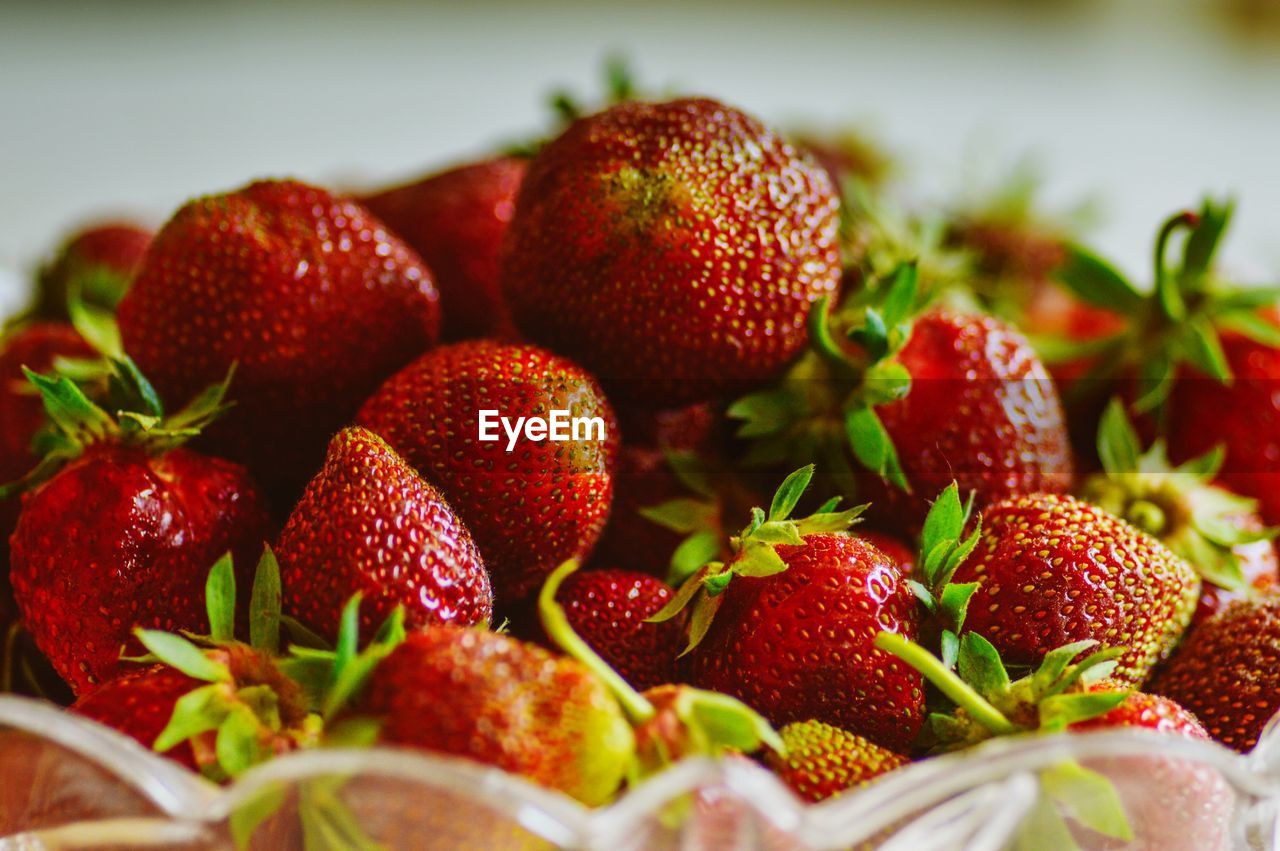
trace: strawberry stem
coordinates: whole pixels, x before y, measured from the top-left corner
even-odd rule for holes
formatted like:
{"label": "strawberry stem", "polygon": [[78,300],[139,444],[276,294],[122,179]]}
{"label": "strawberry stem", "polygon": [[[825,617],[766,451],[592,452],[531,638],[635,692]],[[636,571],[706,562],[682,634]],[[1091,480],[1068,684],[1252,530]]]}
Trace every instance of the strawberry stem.
{"label": "strawberry stem", "polygon": [[652,719],[657,712],[651,702],[633,688],[574,631],[555,596],[564,579],[579,567],[577,560],[570,559],[562,564],[548,577],[539,594],[538,601],[538,612],[543,627],[549,638],[566,654],[584,665],[604,683],[614,695],[634,724],[642,724]]}
{"label": "strawberry stem", "polygon": [[908,664],[929,680],[947,697],[993,734],[1002,735],[1016,732],[1017,728],[997,709],[938,659],[920,646],[894,633],[883,631],[877,635],[874,643],[876,647],[895,656]]}

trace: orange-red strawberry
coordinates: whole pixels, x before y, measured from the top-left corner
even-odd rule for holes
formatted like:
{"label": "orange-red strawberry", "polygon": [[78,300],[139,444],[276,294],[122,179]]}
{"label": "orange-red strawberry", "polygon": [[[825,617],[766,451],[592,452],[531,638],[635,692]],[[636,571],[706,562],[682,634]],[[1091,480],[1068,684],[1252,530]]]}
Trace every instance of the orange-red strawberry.
{"label": "orange-red strawberry", "polygon": [[362,198],[364,204],[421,255],[433,273],[441,298],[443,336],[449,340],[480,336],[511,336],[516,332],[499,285],[499,250],[514,212],[516,196],[528,163],[518,157],[496,157],[434,174],[409,184],[388,189]]}
{"label": "orange-red strawberry", "polygon": [[285,610],[330,640],[337,638],[342,610],[353,594],[362,593],[361,625],[369,635],[400,605],[409,629],[440,623],[471,625],[488,622],[492,614],[492,594],[488,575],[471,536],[442,496],[376,435],[359,427],[342,430],[332,441],[323,469],[309,484],[281,534],[275,551],[281,566]]}
{"label": "orange-red strawberry", "polygon": [[812,476],[812,466],[789,475],[774,496],[769,511],[753,509],[751,523],[733,540],[731,560],[709,564],[687,579],[659,619],[693,601],[690,617],[691,671],[695,685],[738,698],[776,724],[817,720],[839,726],[886,747],[903,750],[914,738],[924,717],[923,690],[918,672],[872,645],[880,630],[896,630],[914,641],[918,627],[917,600],[897,563],[864,540],[844,532],[862,509],[835,512],[833,500],[805,519],[790,518]]}
{"label": "orange-red strawberry", "polygon": [[90,402],[70,380],[31,375],[43,397],[54,428],[49,437],[50,454],[31,475],[11,545],[11,578],[22,618],[39,648],[78,694],[115,676],[121,669],[120,655],[136,626],[174,630],[199,628],[202,621],[204,580],[208,566],[226,551],[235,551],[243,565],[252,564],[266,536],[268,521],[264,500],[246,470],[237,464],[195,453],[178,446],[220,411],[223,386],[213,388],[190,407],[167,418],[157,406],[143,413],[122,413],[117,420]]}
{"label": "orange-red strawberry", "polygon": [[1273,594],[1256,601],[1236,601],[1192,629],[1175,655],[1158,673],[1152,685],[1152,690],[1173,700],[1193,712],[1214,739],[1237,751],[1247,752],[1254,747],[1265,725],[1280,709],[1280,670],[1275,662],[1280,650],[1280,598]]}
{"label": "orange-red strawberry", "polygon": [[117,305],[140,267],[154,235],[150,230],[129,222],[105,222],[80,229],[67,240],[49,264],[40,271],[36,301],[31,310],[33,315],[49,318],[65,318],[68,314],[68,296],[74,293],[86,303],[112,309]]}
{"label": "orange-red strawberry", "polygon": [[[471,532],[489,570],[496,599],[505,605],[529,595],[563,559],[586,556],[596,541],[608,515],[618,435],[615,418],[596,381],[576,364],[535,346],[476,339],[441,347],[422,356],[389,380],[363,405],[356,422],[381,436],[443,494]],[[586,423],[575,432],[566,425],[567,440],[537,439],[522,428],[514,439],[509,432],[522,418],[549,418],[557,410]],[[480,440],[481,411],[487,411],[493,440]]]}
{"label": "orange-red strawberry", "polygon": [[536,156],[522,185],[503,256],[503,286],[519,327],[533,339],[578,359],[619,397],[656,407],[694,401],[766,380],[805,345],[805,317],[812,303],[835,290],[840,274],[837,238],[837,197],[826,173],[760,123],[733,108],[711,100],[688,99],[659,103],[627,102],[577,121]]}
{"label": "orange-red strawberry", "polygon": [[431,276],[418,256],[358,203],[333,197],[325,190],[290,181],[266,181],[230,193],[194,200],[179,210],[159,232],[143,266],[118,310],[124,345],[169,404],[183,403],[237,365],[233,411],[210,431],[206,445],[250,467],[271,490],[291,500],[321,462],[329,436],[349,422],[361,402],[383,380],[434,343],[439,328],[438,297]]}
{"label": "orange-red strawberry", "polygon": [[566,579],[556,595],[556,601],[562,606],[570,626],[599,656],[634,688],[641,691],[661,685],[675,683],[680,677],[677,660],[684,646],[683,618],[653,624],[647,620],[667,605],[674,593],[665,583],[649,574],[613,569],[604,569],[575,573]]}
{"label": "orange-red strawberry", "polygon": [[469,758],[514,773],[593,805],[608,801],[620,786],[635,740],[617,702],[589,669],[573,659],[558,657],[543,648],[482,630],[432,625],[410,635],[376,667],[358,710],[381,720],[381,742]]}
{"label": "orange-red strawberry", "polygon": [[817,721],[789,723],[778,732],[786,748],[784,756],[770,751],[766,757],[767,764],[782,781],[805,801],[818,802],[867,785],[882,775],[910,764],[910,759],[901,753],[877,745],[865,738],[834,726]]}
{"label": "orange-red strawberry", "polygon": [[878,282],[872,305],[856,299],[829,319],[818,309],[813,313],[810,350],[777,386],[737,401],[728,413],[745,421],[738,434],[756,441],[755,454],[762,459],[784,457],[799,463],[822,458],[837,493],[860,486],[875,506],[871,519],[915,533],[928,511],[928,499],[955,480],[963,493],[975,493],[978,508],[1005,497],[1035,492],[1064,492],[1071,484],[1073,465],[1062,409],[1051,378],[1025,338],[1012,327],[989,316],[934,308],[916,316],[917,276],[914,266],[902,266],[886,281]]}
{"label": "orange-red strawberry", "polygon": [[1052,649],[1086,639],[1125,649],[1114,675],[1118,681],[1135,686],[1145,681],[1156,664],[1170,654],[1192,617],[1201,589],[1196,571],[1157,540],[1095,506],[1065,495],[1037,494],[1001,501],[983,512],[981,541],[954,574],[956,583],[979,582],[969,602],[966,627],[988,638],[1009,664],[1035,665]]}

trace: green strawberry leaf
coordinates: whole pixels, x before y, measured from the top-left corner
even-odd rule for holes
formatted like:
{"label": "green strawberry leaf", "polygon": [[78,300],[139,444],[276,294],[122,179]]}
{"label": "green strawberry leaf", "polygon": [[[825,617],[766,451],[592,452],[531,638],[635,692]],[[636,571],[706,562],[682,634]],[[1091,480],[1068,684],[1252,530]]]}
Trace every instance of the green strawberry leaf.
{"label": "green strawberry leaf", "polygon": [[960,645],[960,640],[958,634],[948,629],[943,629],[940,635],[940,655],[942,663],[946,668],[954,670],[958,660]]}
{"label": "green strawberry leaf", "polygon": [[784,388],[777,390],[766,390],[743,397],[732,403],[726,410],[726,415],[733,419],[742,420],[743,424],[737,429],[737,436],[744,438],[752,438],[772,436],[781,432],[792,422],[792,412],[797,404],[790,391]]}
{"label": "green strawberry leaf", "polygon": [[1123,691],[1102,691],[1059,694],[1044,698],[1039,704],[1040,729],[1048,731],[1061,731],[1073,724],[1101,716],[1122,704],[1128,698],[1128,693]]}
{"label": "green strawberry leaf", "polygon": [[295,618],[289,615],[281,614],[280,620],[281,625],[288,631],[292,644],[307,648],[330,651],[331,647],[327,641]]}
{"label": "green strawberry leaf", "polygon": [[885,323],[890,329],[897,329],[910,319],[915,309],[918,290],[918,268],[916,262],[908,262],[900,265],[894,272],[881,305]]}
{"label": "green strawberry leaf", "polygon": [[681,656],[685,655],[697,647],[705,637],[724,599],[723,595],[714,595],[708,594],[701,596],[692,609],[689,624],[688,643]]}
{"label": "green strawberry leaf", "polygon": [[78,333],[95,350],[107,358],[118,359],[125,356],[119,328],[112,313],[100,307],[86,303],[82,297],[81,288],[74,284],[68,289],[66,305],[70,322]]}
{"label": "green strawberry leaf", "polygon": [[678,586],[703,566],[717,558],[721,549],[720,536],[713,531],[700,531],[687,536],[677,547],[671,556],[668,582],[673,586]]}
{"label": "green strawberry leaf", "polygon": [[1222,383],[1231,383],[1232,374],[1217,331],[1207,319],[1197,318],[1187,323],[1183,354],[1188,362],[1204,373]]}
{"label": "green strawberry leaf", "polygon": [[156,752],[165,753],[180,744],[204,733],[218,729],[230,711],[231,703],[227,698],[225,688],[219,684],[215,683],[193,690],[176,701],[170,719],[155,741],[152,746]]}
{"label": "green strawberry leaf", "polygon": [[[953,481],[933,502],[928,512],[921,532],[920,551],[933,558],[940,567],[943,555],[933,556],[934,552],[939,550],[939,544],[951,545],[963,534],[967,516],[959,496],[958,485]],[[926,570],[925,578],[927,583],[936,588],[936,577]],[[945,549],[939,552],[945,553]]]}
{"label": "green strawberry leaf", "polygon": [[205,599],[211,640],[218,642],[227,642],[235,640],[236,590],[236,582],[231,553],[228,552],[218,559],[208,574],[205,590]]}
{"label": "green strawberry leaf", "polygon": [[962,583],[948,583],[943,588],[939,602],[939,607],[945,618],[947,623],[954,631],[959,632],[963,627],[969,602],[981,583],[976,582]]}
{"label": "green strawberry leaf", "polygon": [[[726,584],[729,577],[733,575],[758,578],[770,576],[786,570],[786,564],[771,545],[749,543],[729,566],[731,573],[719,574],[719,578],[723,578]],[[713,586],[707,582],[708,591],[712,590]]]}
{"label": "green strawberry leaf", "polygon": [[903,471],[891,439],[874,409],[870,407],[858,406],[845,413],[845,429],[849,444],[855,456],[862,465],[883,479],[907,493],[912,491]]}
{"label": "green strawberry leaf", "polygon": [[1084,767],[1073,761],[1065,761],[1040,772],[1041,788],[1049,798],[1071,818],[1094,832],[1127,842],[1132,841],[1134,837],[1122,800],[1111,781],[1102,774]]}
{"label": "green strawberry leaf", "polygon": [[906,367],[896,360],[884,359],[875,363],[868,368],[863,379],[862,392],[863,402],[872,407],[888,404],[903,398],[910,392],[912,377]]}
{"label": "green strawberry leaf", "polygon": [[704,743],[697,751],[712,756],[722,755],[726,752],[752,753],[765,746],[777,753],[785,753],[786,748],[780,737],[764,718],[741,702],[727,695],[698,689],[685,689],[678,698],[677,715],[694,735]]}
{"label": "green strawberry leaf", "polygon": [[249,624],[251,646],[272,655],[277,654],[280,646],[282,591],[278,561],[268,544],[264,549],[256,570],[251,594]]}
{"label": "green strawberry leaf", "polygon": [[259,721],[247,706],[234,706],[217,730],[215,747],[218,763],[229,777],[237,777],[254,766],[266,760],[270,755],[261,742]]}
{"label": "green strawberry leaf", "polygon": [[225,665],[208,657],[200,648],[181,636],[156,630],[136,629],[135,634],[145,648],[158,659],[194,679],[212,682],[232,682],[232,675]]}
{"label": "green strawberry leaf", "polygon": [[1184,246],[1179,283],[1184,290],[1193,291],[1208,272],[1213,259],[1234,211],[1234,201],[1229,199],[1220,205],[1207,198],[1202,206],[1198,219]]}
{"label": "green strawberry leaf", "polygon": [[1060,683],[1060,679],[1074,660],[1084,651],[1096,646],[1099,642],[1094,639],[1087,639],[1059,646],[1047,652],[1033,675],[1033,690],[1040,694],[1052,693],[1055,684]]}
{"label": "green strawberry leaf", "polygon": [[1139,438],[1126,413],[1122,402],[1118,399],[1113,398],[1101,417],[1097,439],[1097,449],[1104,471],[1113,475],[1138,471],[1141,451]]}
{"label": "green strawberry leaf", "polygon": [[638,513],[644,518],[667,529],[679,533],[689,533],[704,529],[716,522],[717,510],[715,506],[693,498],[676,498],[654,506],[639,508]]}
{"label": "green strawberry leaf", "polygon": [[957,660],[957,670],[962,680],[971,685],[980,694],[987,697],[1007,692],[1011,681],[998,652],[989,641],[977,633],[967,632],[960,637],[960,645]]}
{"label": "green strawberry leaf", "polygon": [[1215,322],[1219,328],[1234,331],[1243,335],[1253,341],[1265,346],[1273,348],[1280,348],[1280,328],[1255,313],[1237,312],[1216,317]]}
{"label": "green strawberry leaf", "polygon": [[1066,260],[1056,271],[1056,277],[1081,299],[1091,305],[1131,316],[1143,306],[1144,298],[1123,275],[1103,260],[1080,246],[1069,246]]}
{"label": "green strawberry leaf", "polygon": [[768,515],[769,520],[783,520],[789,518],[812,479],[815,469],[814,464],[809,464],[789,474],[776,491],[771,503]]}

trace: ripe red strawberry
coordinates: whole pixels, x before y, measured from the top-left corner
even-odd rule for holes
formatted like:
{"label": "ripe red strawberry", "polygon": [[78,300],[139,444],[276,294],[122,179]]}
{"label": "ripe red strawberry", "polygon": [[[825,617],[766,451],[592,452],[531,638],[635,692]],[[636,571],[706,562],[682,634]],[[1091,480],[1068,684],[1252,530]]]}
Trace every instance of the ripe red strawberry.
{"label": "ripe red strawberry", "polygon": [[126,291],[142,263],[153,237],[151,230],[130,222],[105,222],[84,228],[74,233],[63,245],[50,263],[40,271],[37,298],[31,312],[38,317],[60,319],[68,316],[67,299],[72,290],[86,303],[113,310]]}
{"label": "ripe red strawberry", "polygon": [[430,626],[411,634],[376,667],[359,710],[381,719],[381,742],[468,758],[509,771],[593,805],[609,801],[621,783],[634,743],[632,731],[610,691],[585,667],[573,659],[557,657],[542,648],[489,632],[445,626]]}
{"label": "ripe red strawberry", "polygon": [[1280,339],[1263,343],[1235,332],[1221,335],[1222,350],[1233,381],[1227,385],[1204,375],[1182,374],[1170,392],[1166,418],[1170,454],[1175,461],[1184,461],[1222,445],[1227,451],[1218,479],[1225,487],[1257,500],[1262,519],[1269,525],[1280,524],[1280,382]]}
{"label": "ripe red strawberry", "polygon": [[877,633],[888,628],[915,639],[918,626],[917,601],[898,565],[865,540],[843,533],[861,509],[835,513],[830,502],[809,518],[789,519],[813,473],[812,466],[791,474],[776,493],[768,513],[755,508],[752,522],[734,541],[734,557],[726,563],[713,562],[692,575],[658,618],[671,614],[697,597],[690,619],[692,678],[696,685],[738,698],[776,724],[816,720],[842,727],[890,749],[906,749],[923,721],[923,692],[919,675],[908,666],[871,646]]}
{"label": "ripe red strawberry", "polygon": [[[50,370],[56,358],[87,358],[96,355],[92,349],[70,325],[58,322],[40,322],[16,328],[0,339],[0,484],[11,482],[27,474],[40,460],[33,450],[33,439],[46,420],[40,396],[21,371],[24,366],[38,372]],[[0,500],[0,569],[8,562],[8,540],[16,522],[21,501],[16,496]],[[7,574],[0,570],[0,587],[7,587]]]}
{"label": "ripe red strawberry", "polygon": [[499,285],[499,250],[515,209],[515,199],[528,163],[523,158],[496,157],[434,174],[412,183],[382,191],[362,198],[363,203],[422,256],[433,274],[440,291],[444,339],[453,340],[479,336],[514,336],[515,330]]}
{"label": "ripe red strawberry", "polygon": [[641,691],[661,685],[676,683],[680,677],[677,659],[684,647],[684,619],[674,619],[660,623],[651,623],[647,620],[661,610],[672,599],[672,589],[663,582],[649,574],[613,569],[604,569],[577,573],[567,578],[556,595],[572,628],[599,656],[634,688]]}
{"label": "ripe red strawberry", "polygon": [[767,764],[782,781],[805,801],[818,802],[867,785],[882,775],[910,764],[910,759],[901,753],[878,746],[863,737],[818,721],[790,723],[778,731],[787,750],[784,756],[771,752],[766,757]]}
{"label": "ripe red strawberry", "polygon": [[22,512],[11,540],[11,579],[23,620],[41,650],[78,695],[114,677],[121,669],[120,656],[136,626],[169,630],[192,629],[200,626],[205,575],[209,565],[229,549],[250,565],[266,538],[268,522],[263,498],[245,469],[230,462],[197,454],[179,446],[220,410],[222,387],[215,388],[190,408],[165,419],[158,408],[114,419],[87,400],[71,381],[30,375],[42,394],[57,434],[52,453],[36,472],[47,477],[56,461],[65,465],[24,496]]}
{"label": "ripe red strawberry", "polygon": [[330,640],[336,638],[343,608],[354,593],[363,594],[362,625],[369,635],[400,605],[409,629],[440,623],[471,625],[488,622],[492,614],[492,595],[488,575],[469,533],[437,490],[424,480],[376,435],[362,428],[347,428],[332,439],[324,467],[309,484],[279,538],[276,553],[281,565],[286,610]]}
{"label": "ripe red strawberry", "polygon": [[[124,673],[83,696],[71,707],[71,711],[124,733],[150,750],[168,726],[177,701],[201,686],[200,682],[173,668],[163,665],[154,665]],[[193,771],[200,771],[192,741],[179,744],[166,753],[170,758]],[[203,742],[204,750],[212,750],[213,742]],[[212,739],[214,733],[208,732],[204,738]]]}
{"label": "ripe red strawberry", "polygon": [[205,445],[246,465],[288,505],[321,462],[329,437],[352,418],[361,401],[383,380],[435,342],[439,324],[437,295],[431,276],[417,255],[356,202],[334,198],[327,191],[291,181],[258,182],[236,192],[194,200],[178,211],[157,236],[144,265],[118,310],[125,348],[171,404],[184,402],[237,364],[233,411],[211,430]]}
{"label": "ripe red strawberry", "polygon": [[[812,350],[799,360],[778,386],[737,401],[728,413],[745,421],[738,433],[755,440],[758,457],[786,457],[801,464],[817,458],[824,460],[837,493],[857,488],[874,503],[873,520],[915,533],[928,512],[928,499],[954,481],[982,507],[1002,498],[1029,493],[1066,491],[1074,469],[1061,407],[1049,375],[1022,334],[996,319],[978,314],[933,310],[913,318],[918,280],[914,266],[903,266],[881,283],[872,305],[860,302],[841,308],[828,322],[819,310],[813,316]],[[854,462],[863,470],[854,485]]]}
{"label": "ripe red strawberry", "polygon": [[1203,620],[1233,599],[1245,599],[1280,582],[1280,563],[1271,539],[1274,533],[1266,529],[1257,513],[1257,503],[1211,483],[1222,468],[1223,452],[1219,449],[1174,467],[1167,456],[1161,439],[1140,455],[1140,438],[1126,416],[1122,402],[1114,399],[1101,417],[1097,450],[1104,471],[1083,481],[1080,492],[1084,498],[1155,537],[1188,562],[1204,581],[1193,623]]}
{"label": "ripe red strawberry", "polygon": [[1170,654],[1189,622],[1199,597],[1200,581],[1193,568],[1158,541],[1103,510],[1067,495],[1037,494],[1000,501],[985,511],[979,544],[954,574],[956,583],[979,582],[968,606],[966,627],[988,638],[1009,664],[1035,665],[1052,649],[1085,639],[1126,648],[1114,676],[1118,681],[1133,685],[1143,684],[1156,664]]}
{"label": "ripe red strawberry", "polygon": [[519,194],[502,264],[503,286],[519,327],[533,339],[572,356],[599,376],[617,397],[657,407],[694,401],[767,379],[804,346],[806,314],[814,301],[835,291],[840,275],[837,239],[837,198],[827,174],[757,121],[716,101],[694,99],[660,103],[626,102],[576,122],[534,158]]}
{"label": "ripe red strawberry", "polygon": [[[608,515],[618,435],[615,418],[595,380],[572,362],[534,346],[479,340],[447,345],[427,353],[386,382],[364,405],[356,422],[381,436],[431,483],[439,488],[472,534],[490,572],[495,597],[501,605],[526,598],[563,559],[586,556],[597,539]],[[598,426],[567,441],[531,440],[522,433],[513,444],[494,418],[495,441],[479,440],[479,419],[482,409],[513,422],[524,417],[549,417],[554,410],[569,411],[569,418],[599,418]]]}
{"label": "ripe red strawberry", "polygon": [[[1074,731],[1109,728],[1132,727],[1147,729],[1194,739],[1206,740],[1210,737],[1195,715],[1174,701],[1159,695],[1141,692],[1130,692],[1124,702],[1101,715],[1072,723],[1069,728]],[[1106,690],[1108,686],[1105,682],[1094,688],[1096,690]]]}
{"label": "ripe red strawberry", "polygon": [[1237,751],[1248,752],[1254,747],[1265,725],[1280,708],[1280,671],[1274,661],[1280,650],[1280,597],[1269,595],[1259,600],[1233,602],[1220,612],[1192,629],[1175,655],[1156,676],[1152,690],[1173,700],[1193,712],[1214,739]]}

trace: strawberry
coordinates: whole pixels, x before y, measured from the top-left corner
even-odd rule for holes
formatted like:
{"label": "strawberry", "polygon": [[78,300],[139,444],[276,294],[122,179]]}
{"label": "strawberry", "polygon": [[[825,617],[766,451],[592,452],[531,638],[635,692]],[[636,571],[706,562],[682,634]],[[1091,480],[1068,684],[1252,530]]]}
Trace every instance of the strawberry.
{"label": "strawberry", "polygon": [[1237,495],[1211,483],[1221,468],[1225,452],[1219,449],[1175,467],[1169,462],[1163,440],[1156,440],[1148,450],[1140,455],[1140,438],[1128,420],[1121,401],[1114,399],[1103,415],[1098,434],[1098,453],[1104,471],[1087,479],[1080,487],[1081,496],[1157,538],[1196,570],[1203,580],[1201,597],[1192,623],[1200,621],[1234,599],[1240,599],[1280,582],[1280,563],[1271,540],[1276,531],[1266,529],[1257,513],[1257,502]]}
{"label": "strawberry", "polygon": [[183,403],[238,364],[233,411],[210,431],[204,445],[248,466],[287,507],[321,463],[329,436],[351,420],[361,401],[387,377],[434,343],[439,325],[437,294],[431,275],[416,254],[356,202],[334,198],[325,190],[290,181],[265,181],[231,193],[194,200],[178,211],[159,233],[137,278],[118,308],[124,347],[154,382],[163,399]]}
{"label": "strawberry", "polygon": [[968,604],[967,626],[990,640],[1010,664],[1034,665],[1055,647],[1088,639],[1126,648],[1114,675],[1119,682],[1135,685],[1145,682],[1154,666],[1171,652],[1192,617],[1200,591],[1200,579],[1189,565],[1154,538],[1097,507],[1065,495],[1035,494],[1002,501],[984,511],[981,540],[953,576],[957,583],[979,583]]}
{"label": "strawberry", "polygon": [[92,403],[67,379],[27,374],[41,394],[53,427],[44,440],[50,455],[19,485],[30,488],[11,541],[11,579],[22,616],[36,643],[78,695],[114,677],[121,670],[119,656],[135,626],[176,630],[199,626],[204,575],[209,564],[229,549],[242,556],[258,552],[266,535],[268,522],[263,498],[244,467],[195,453],[180,446],[221,411],[225,384],[211,388],[189,407],[166,418],[148,385],[135,373],[117,364],[116,384],[132,378],[138,400],[150,400],[141,413],[123,413],[114,418]]}
{"label": "strawberry", "polygon": [[[14,329],[0,339],[0,483],[10,482],[28,474],[40,460],[33,450],[33,442],[45,419],[41,398],[22,372],[24,366],[36,371],[48,371],[57,358],[89,358],[96,354],[71,325],[58,322],[38,322]],[[9,537],[16,523],[20,505],[16,497],[0,500],[0,568],[7,564]],[[0,587],[7,588],[7,575],[0,569]]]}
{"label": "strawberry", "polygon": [[303,686],[286,674],[278,659],[281,621],[279,566],[269,548],[264,551],[254,574],[248,613],[250,642],[236,641],[237,607],[236,571],[230,554],[221,557],[209,571],[204,587],[204,607],[209,629],[208,635],[182,634],[140,629],[135,634],[148,655],[127,661],[148,663],[148,667],[131,670],[80,697],[70,710],[111,727],[215,781],[225,781],[278,754],[316,744],[322,720],[311,713]]}
{"label": "strawberry", "polygon": [[[514,603],[529,595],[563,559],[585,556],[597,540],[608,514],[618,436],[614,415],[594,379],[572,362],[534,346],[481,340],[446,345],[425,354],[386,382],[359,411],[357,423],[376,433],[443,493],[472,534],[490,572],[495,596],[500,604]],[[478,424],[481,410],[490,410],[512,422],[523,417],[547,417],[552,410],[569,411],[569,418],[598,418],[597,427],[567,441],[532,440],[522,435],[513,443],[494,419],[495,441],[480,440]]]}
{"label": "strawberry", "polygon": [[[965,492],[975,492],[979,508],[1010,495],[1065,491],[1071,483],[1073,464],[1060,404],[1049,376],[1023,336],[995,318],[941,309],[927,311],[913,319],[917,297],[917,275],[914,266],[902,266],[872,297],[876,305],[849,304],[828,321],[821,306],[813,312],[810,350],[775,388],[740,399],[728,412],[744,422],[738,434],[755,440],[754,458],[763,460],[784,457],[794,461],[825,460],[837,491],[848,492],[859,485],[877,506],[876,520],[915,532],[928,510],[927,496],[938,492],[954,479]],[[853,461],[864,470],[855,485]]]}
{"label": "strawberry", "polygon": [[827,174],[758,121],[716,101],[693,99],[661,103],[627,102],[575,122],[536,156],[521,187],[502,262],[503,287],[520,329],[534,340],[559,349],[597,374],[618,398],[655,406],[689,403],[767,379],[804,346],[806,314],[813,303],[836,288],[840,274],[837,238],[837,198]]}
{"label": "strawberry", "polygon": [[[1125,648],[1102,649],[1078,658],[1098,645],[1094,640],[1079,641],[1050,650],[1035,670],[1013,681],[995,647],[979,634],[971,631],[960,637],[955,669],[895,633],[882,633],[875,643],[920,670],[954,708],[930,715],[930,738],[933,750],[953,750],[997,736],[1037,733],[1082,733],[1099,729],[1136,728],[1202,741],[1206,734],[1193,715],[1175,702],[1154,695],[1128,691],[1107,677],[1114,674]],[[1030,847],[1128,847],[1132,841],[1145,848],[1183,847],[1226,850],[1234,795],[1216,770],[1195,762],[1167,757],[1117,755],[1091,758],[1086,765],[1067,759],[1039,770],[1040,800],[1020,828],[1021,843]]]}
{"label": "strawberry", "polygon": [[1222,446],[1228,448],[1217,480],[1228,489],[1256,499],[1262,520],[1269,525],[1280,525],[1280,470],[1275,459],[1280,455],[1280,330],[1267,318],[1261,321],[1256,331],[1261,340],[1239,333],[1223,333],[1220,340],[1227,373],[1233,378],[1229,383],[1198,375],[1185,375],[1177,380],[1169,395],[1166,420],[1170,456],[1182,462]]}
{"label": "strawberry", "polygon": [[600,681],[576,660],[558,658],[542,648],[476,629],[431,625],[411,634],[373,670],[366,695],[356,710],[380,719],[380,742],[465,757],[514,773],[592,805],[610,800],[623,779],[623,771],[634,745],[633,735],[616,701]]}
{"label": "strawberry", "polygon": [[52,261],[40,270],[36,302],[31,309],[32,315],[52,319],[62,319],[68,317],[67,296],[74,294],[89,304],[113,310],[124,294],[141,265],[154,235],[150,230],[130,222],[104,222],[78,230],[63,244]]}
{"label": "strawberry", "polygon": [[806,801],[818,802],[867,785],[884,774],[910,764],[910,759],[901,753],[881,747],[863,737],[818,721],[789,723],[778,732],[786,749],[785,755],[767,754],[766,761],[771,770],[794,792]]}
{"label": "strawberry", "polygon": [[692,602],[690,633],[692,678],[696,685],[735,697],[760,710],[774,724],[816,720],[842,727],[889,749],[902,749],[913,739],[923,719],[923,693],[917,673],[871,646],[876,634],[883,629],[897,630],[914,640],[918,626],[916,599],[898,565],[864,540],[844,533],[862,509],[835,512],[833,500],[810,517],[793,521],[791,514],[813,476],[812,466],[789,475],[776,492],[768,512],[754,508],[751,523],[733,541],[731,561],[712,562],[690,577],[657,619],[671,615]]}
{"label": "strawberry", "polygon": [[324,467],[310,483],[282,531],[275,551],[282,565],[286,610],[328,639],[336,638],[341,610],[353,593],[363,594],[362,626],[371,631],[398,606],[403,607],[407,627],[413,630],[430,623],[470,625],[487,622],[492,616],[492,593],[483,562],[467,530],[437,490],[424,480],[377,436],[359,427],[346,429],[333,438]]}
{"label": "strawberry", "polygon": [[1179,650],[1157,675],[1152,685],[1153,691],[1169,698],[1193,712],[1214,739],[1237,751],[1248,752],[1255,746],[1265,725],[1280,709],[1280,681],[1274,659],[1280,651],[1280,598],[1271,593],[1258,600],[1235,601],[1191,630]]}
{"label": "strawberry", "polygon": [[641,691],[661,685],[675,683],[679,676],[677,659],[683,648],[683,620],[676,619],[653,624],[647,620],[662,609],[672,599],[672,589],[660,580],[648,574],[614,569],[598,569],[569,576],[559,590],[555,599],[563,608],[569,624],[598,655],[633,687]]}
{"label": "strawberry", "polygon": [[479,336],[515,336],[515,330],[499,285],[499,250],[515,209],[515,199],[526,169],[526,160],[506,155],[468,164],[363,197],[362,202],[422,256],[433,274],[440,292],[443,336],[448,341]]}

